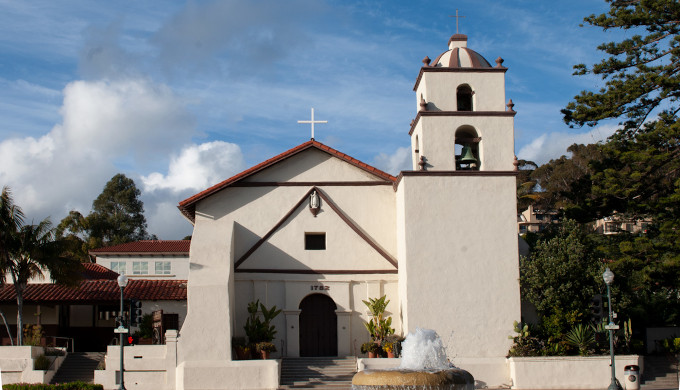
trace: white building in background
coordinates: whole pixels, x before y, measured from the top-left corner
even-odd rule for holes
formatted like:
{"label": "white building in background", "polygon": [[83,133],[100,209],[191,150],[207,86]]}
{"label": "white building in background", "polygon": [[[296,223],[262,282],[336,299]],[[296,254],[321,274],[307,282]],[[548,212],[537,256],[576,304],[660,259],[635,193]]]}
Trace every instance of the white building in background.
{"label": "white building in background", "polygon": [[241,362],[232,360],[232,337],[243,336],[248,303],[255,300],[284,309],[276,320],[278,356],[343,356],[359,354],[358,346],[369,338],[363,324],[368,315],[362,300],[386,295],[390,301],[387,311],[397,332],[404,335],[418,327],[434,328],[445,342],[452,361],[492,388],[511,383],[505,357],[511,344],[512,321],[520,318],[513,106],[505,97],[505,69],[499,57],[494,66],[467,46],[467,37],[458,33],[450,38],[448,50],[432,61],[426,58],[414,85],[416,116],[407,132],[411,140],[412,168],[394,177],[312,139],[185,200],[178,207],[194,225],[188,275],[188,312],[178,340],[176,389],[239,388],[265,388],[278,381],[275,362]]}
{"label": "white building in background", "polygon": [[131,279],[156,279],[187,280],[189,273],[189,256],[190,240],[144,240],[100,248],[89,251],[90,255],[95,257],[96,263],[119,274],[125,274]]}

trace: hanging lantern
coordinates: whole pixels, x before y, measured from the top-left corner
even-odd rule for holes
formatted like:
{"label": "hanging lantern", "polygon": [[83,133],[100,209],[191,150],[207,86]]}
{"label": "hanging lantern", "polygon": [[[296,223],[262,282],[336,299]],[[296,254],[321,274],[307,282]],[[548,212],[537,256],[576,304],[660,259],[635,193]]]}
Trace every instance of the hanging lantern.
{"label": "hanging lantern", "polygon": [[320,200],[319,196],[316,191],[313,191],[310,195],[309,206],[310,212],[316,217],[320,209]]}

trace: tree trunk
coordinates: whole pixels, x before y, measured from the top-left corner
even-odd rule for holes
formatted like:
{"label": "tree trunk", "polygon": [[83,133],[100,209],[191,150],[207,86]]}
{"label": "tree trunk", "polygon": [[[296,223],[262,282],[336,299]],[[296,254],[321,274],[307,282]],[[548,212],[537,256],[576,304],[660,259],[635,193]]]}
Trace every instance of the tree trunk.
{"label": "tree trunk", "polygon": [[6,317],[3,311],[0,308],[0,317],[1,317],[6,328],[9,339],[12,346],[14,345],[13,340],[10,329],[8,325]]}
{"label": "tree trunk", "polygon": [[17,296],[17,306],[18,310],[17,317],[17,345],[22,346],[23,344],[23,289],[19,286],[15,284]]}

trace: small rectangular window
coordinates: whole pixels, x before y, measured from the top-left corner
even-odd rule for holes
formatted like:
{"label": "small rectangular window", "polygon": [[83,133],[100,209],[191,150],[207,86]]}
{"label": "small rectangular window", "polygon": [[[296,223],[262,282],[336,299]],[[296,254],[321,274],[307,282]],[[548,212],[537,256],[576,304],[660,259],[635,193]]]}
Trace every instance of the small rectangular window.
{"label": "small rectangular window", "polygon": [[159,275],[167,275],[171,274],[171,263],[168,261],[156,261],[155,264],[155,273]]}
{"label": "small rectangular window", "polygon": [[133,270],[132,274],[135,275],[147,275],[148,273],[148,262],[133,262]]}
{"label": "small rectangular window", "polygon": [[110,267],[111,270],[121,275],[125,275],[126,273],[126,262],[122,261],[123,262],[117,261],[112,261]]}
{"label": "small rectangular window", "polygon": [[326,250],[326,233],[305,233],[305,250]]}

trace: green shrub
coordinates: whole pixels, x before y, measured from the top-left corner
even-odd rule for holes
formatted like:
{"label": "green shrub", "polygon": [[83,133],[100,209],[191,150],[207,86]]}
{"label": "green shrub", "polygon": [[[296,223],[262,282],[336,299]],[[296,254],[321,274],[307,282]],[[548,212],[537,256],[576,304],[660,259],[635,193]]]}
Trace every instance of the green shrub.
{"label": "green shrub", "polygon": [[591,328],[582,324],[578,324],[571,329],[566,335],[566,341],[571,345],[577,347],[579,351],[579,355],[583,356],[587,356],[593,353],[591,349],[596,343],[594,334]]}
{"label": "green shrub", "polygon": [[51,362],[49,358],[48,358],[43,354],[42,354],[38,356],[34,362],[34,369],[37,370],[44,370],[42,371],[48,370],[51,364]]}
{"label": "green shrub", "polygon": [[2,390],[103,390],[103,386],[99,384],[94,384],[78,381],[72,382],[60,384],[31,384],[25,383],[7,384],[2,386]]}

